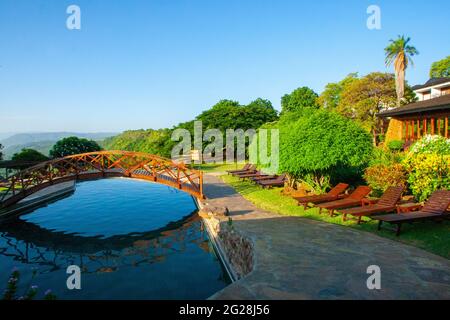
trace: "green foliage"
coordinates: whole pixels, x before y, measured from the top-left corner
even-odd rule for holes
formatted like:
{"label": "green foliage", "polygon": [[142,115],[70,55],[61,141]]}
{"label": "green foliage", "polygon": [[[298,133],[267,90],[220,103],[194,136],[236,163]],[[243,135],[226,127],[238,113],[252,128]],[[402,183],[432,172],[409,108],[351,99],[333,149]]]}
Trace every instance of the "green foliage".
{"label": "green foliage", "polygon": [[351,83],[356,79],[358,79],[358,73],[351,73],[345,78],[339,82],[335,83],[328,83],[318,99],[318,103],[322,108],[332,110],[336,109],[340,102],[341,95],[344,89]]}
{"label": "green foliage", "polygon": [[[270,101],[259,98],[246,105],[240,105],[238,102],[229,100],[222,100],[209,109],[201,113],[196,119],[202,121],[203,130],[212,129],[219,129],[225,134],[227,129],[241,129],[245,130],[258,128],[263,124],[274,121],[278,119],[277,111],[273,107]],[[177,142],[171,140],[172,132],[176,129],[185,129],[190,132],[193,140],[194,128],[194,120],[179,124],[171,129],[126,131],[119,135],[105,140],[103,144],[104,148],[110,150],[124,150],[145,152],[166,157],[170,157],[173,148]],[[204,141],[204,145],[209,144]]]}
{"label": "green foliage", "polygon": [[447,57],[441,60],[437,61],[433,63],[430,69],[430,78],[450,77],[450,56],[447,56]]}
{"label": "green foliage", "polygon": [[398,163],[388,165],[382,164],[378,164],[370,167],[365,170],[364,178],[365,178],[368,184],[374,192],[374,196],[380,196],[388,187],[393,186],[402,186],[406,187],[407,181],[407,175],[405,170],[402,164]]}
{"label": "green foliage", "polygon": [[277,120],[278,118],[276,110],[273,107],[270,101],[259,98],[245,106],[241,106],[238,102],[229,100],[222,100],[208,110],[201,113],[195,120],[202,120],[204,129],[218,129],[225,133],[225,130],[230,129],[241,129],[246,130],[251,128],[256,129],[265,123]]}
{"label": "green foliage", "polygon": [[12,158],[13,161],[22,161],[39,162],[43,162],[48,160],[48,157],[37,151],[36,150],[27,148],[28,149],[22,149],[20,153],[15,153]]}
{"label": "green foliage", "polygon": [[150,129],[148,130],[138,130],[126,131],[121,134],[111,138],[106,139],[103,143],[103,147],[108,150],[119,150],[145,152],[169,158],[171,150],[169,142],[171,137],[171,129],[166,129],[154,130]]}
{"label": "green foliage", "polygon": [[82,138],[74,137],[69,137],[60,140],[54,145],[50,151],[50,156],[53,158],[63,157],[71,155],[98,151],[102,149],[95,141]]}
{"label": "green foliage", "polygon": [[317,110],[312,114],[289,124],[280,127],[280,170],[287,173],[293,177],[311,184],[314,189],[321,191],[330,183],[355,180],[360,177],[372,154],[372,147],[369,136],[366,131],[353,121],[334,113],[321,110]]}
{"label": "green foliage", "polygon": [[403,150],[404,142],[405,141],[399,140],[393,140],[388,143],[388,146],[389,150],[396,152]]}
{"label": "green foliage", "polygon": [[396,62],[399,58],[405,70],[409,64],[413,64],[412,57],[419,54],[418,50],[413,46],[409,45],[412,38],[403,36],[398,36],[397,40],[390,40],[390,44],[385,48],[385,60],[386,66],[390,66],[391,64]]}
{"label": "green foliage", "polygon": [[418,97],[416,94],[408,84],[406,84],[405,88],[405,92],[403,98],[400,102],[400,104],[401,106],[410,104],[418,101]]}
{"label": "green foliage", "polygon": [[376,115],[388,106],[392,107],[396,106],[397,96],[395,86],[395,79],[393,74],[375,72],[361,78],[354,80],[343,89],[340,102],[336,109],[337,112],[349,118],[357,121],[372,133],[375,145],[377,135],[380,133],[382,125],[382,119]]}
{"label": "green foliage", "polygon": [[3,153],[2,152],[3,146],[4,145],[0,144],[0,160],[3,160]]}
{"label": "green foliage", "polygon": [[418,154],[406,157],[405,167],[409,174],[408,182],[413,195],[415,196],[418,201],[425,201],[435,191],[441,189],[450,189],[450,155],[442,155],[426,153],[424,154]]}
{"label": "green foliage", "polygon": [[310,107],[315,108],[319,107],[317,100],[319,95],[311,89],[307,87],[302,87],[293,91],[291,94],[283,96],[281,100],[282,114],[289,112],[296,112],[304,108]]}
{"label": "green foliage", "polygon": [[370,160],[369,166],[382,165],[389,166],[389,165],[401,163],[404,157],[403,153],[398,152],[394,152],[390,150],[386,150],[380,147],[376,147],[378,148],[374,148],[373,155],[371,159]]}
{"label": "green foliage", "polygon": [[425,201],[435,191],[441,189],[450,189],[450,140],[442,137],[434,136],[426,136],[412,146],[403,163],[409,174],[408,182],[413,195],[420,201]]}

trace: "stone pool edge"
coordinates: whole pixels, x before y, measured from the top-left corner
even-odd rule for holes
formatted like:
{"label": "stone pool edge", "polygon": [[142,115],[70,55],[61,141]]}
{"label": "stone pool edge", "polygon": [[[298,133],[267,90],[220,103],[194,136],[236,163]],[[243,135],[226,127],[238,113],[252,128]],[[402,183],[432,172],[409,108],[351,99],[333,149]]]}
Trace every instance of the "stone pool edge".
{"label": "stone pool edge", "polygon": [[57,200],[66,196],[72,193],[76,190],[76,185],[75,181],[70,181],[48,187],[40,191],[33,195],[30,195],[30,199],[25,198],[10,208],[5,209],[0,211],[0,218],[6,218],[15,215],[19,215],[30,210],[41,206],[45,203]]}
{"label": "stone pool edge", "polygon": [[[254,270],[256,264],[255,260],[254,247],[253,241],[249,238],[236,231],[232,228],[225,228],[220,228],[225,222],[218,217],[212,212],[207,203],[203,202],[198,199],[194,198],[194,201],[199,209],[198,213],[204,225],[214,249],[232,282],[230,285],[240,280],[249,274]],[[239,241],[228,241],[224,243],[220,234],[225,232],[228,235],[232,234]],[[247,259],[243,261],[241,257],[231,257],[226,252],[247,252],[247,255],[243,254]],[[242,248],[231,247],[234,245],[246,246],[245,250],[241,250]]]}

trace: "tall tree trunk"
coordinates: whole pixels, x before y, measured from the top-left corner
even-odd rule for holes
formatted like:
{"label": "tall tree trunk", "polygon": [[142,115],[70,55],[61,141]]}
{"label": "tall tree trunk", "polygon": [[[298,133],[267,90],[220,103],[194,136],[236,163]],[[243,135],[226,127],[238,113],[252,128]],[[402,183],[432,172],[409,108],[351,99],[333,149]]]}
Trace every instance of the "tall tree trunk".
{"label": "tall tree trunk", "polygon": [[397,106],[400,106],[402,100],[404,96],[405,80],[405,57],[404,53],[400,53],[395,60],[394,66],[395,70],[395,80],[397,96]]}
{"label": "tall tree trunk", "polygon": [[376,148],[377,144],[377,136],[375,128],[373,130],[372,128],[373,143],[373,144]]}

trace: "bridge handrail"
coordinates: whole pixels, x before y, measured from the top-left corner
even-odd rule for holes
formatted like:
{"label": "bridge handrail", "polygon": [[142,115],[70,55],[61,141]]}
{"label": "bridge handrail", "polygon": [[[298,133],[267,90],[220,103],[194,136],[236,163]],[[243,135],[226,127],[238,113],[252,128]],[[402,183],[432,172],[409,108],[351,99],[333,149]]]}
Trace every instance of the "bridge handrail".
{"label": "bridge handrail", "polygon": [[[156,182],[159,177],[164,180],[164,176],[171,179],[160,183],[172,185],[170,184],[175,184],[180,190],[183,186],[188,187],[190,193],[196,196],[203,197],[203,172],[189,167],[183,163],[177,163],[169,159],[147,153],[117,150],[107,150],[73,155],[49,160],[25,169],[7,178],[9,187],[3,195],[0,195],[0,207],[2,206],[9,193],[12,192],[12,196],[16,196],[16,183],[20,188],[22,193],[26,193],[27,188],[33,188],[47,180],[53,183],[52,179],[53,177],[52,168],[56,169],[58,174],[61,172],[62,165],[58,169],[58,164],[67,164],[71,165],[70,169],[60,175],[55,175],[54,179],[71,177],[75,174],[77,180],[79,174],[89,175],[89,170],[84,170],[77,165],[78,163],[87,164],[100,173],[110,172],[114,169],[120,169],[124,171],[124,175],[132,176],[133,172],[140,170],[145,170]],[[130,167],[123,163],[126,159],[135,161]],[[44,177],[39,176],[39,170],[45,169]],[[27,175],[33,176],[27,180]],[[105,168],[105,160],[107,160],[107,164]],[[75,171],[70,173],[69,170]],[[120,158],[113,158],[119,156]]]}

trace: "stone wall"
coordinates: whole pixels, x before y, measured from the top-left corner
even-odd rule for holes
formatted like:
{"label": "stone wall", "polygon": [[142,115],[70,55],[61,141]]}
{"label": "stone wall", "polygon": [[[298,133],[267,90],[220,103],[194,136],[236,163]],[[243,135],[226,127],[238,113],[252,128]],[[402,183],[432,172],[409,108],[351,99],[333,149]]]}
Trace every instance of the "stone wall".
{"label": "stone wall", "polygon": [[402,140],[403,138],[403,125],[402,121],[392,118],[389,123],[388,129],[386,135],[385,142],[386,146],[390,141],[398,140]]}
{"label": "stone wall", "polygon": [[254,260],[253,243],[250,239],[234,228],[233,222],[228,215],[228,209],[226,208],[213,207],[205,206],[200,210],[199,214],[205,221],[208,225],[214,239],[225,253],[227,261],[226,261],[232,268],[237,278],[241,278],[251,272],[254,266]]}

